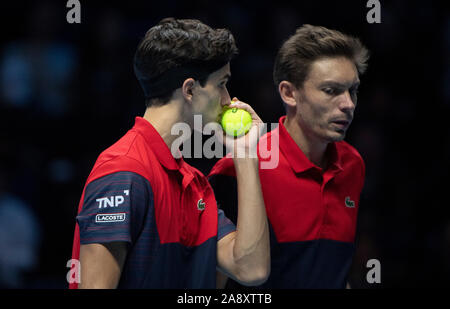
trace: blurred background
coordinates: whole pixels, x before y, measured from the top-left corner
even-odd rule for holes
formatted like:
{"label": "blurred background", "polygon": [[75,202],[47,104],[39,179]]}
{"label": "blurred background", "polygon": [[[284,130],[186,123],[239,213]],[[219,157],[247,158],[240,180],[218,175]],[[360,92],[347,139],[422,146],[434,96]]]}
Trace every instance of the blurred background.
{"label": "blurred background", "polygon": [[[372,53],[368,70],[362,78],[356,114],[346,140],[357,148],[366,162],[366,180],[360,203],[356,252],[349,280],[353,288],[430,287],[450,286],[450,223],[448,195],[448,178],[450,174],[450,15],[444,2],[422,1],[381,1],[381,24],[368,24],[366,1],[297,1],[295,5],[288,2],[198,1],[81,1],[81,24],[67,24],[66,1],[3,1],[0,8],[3,27],[0,49],[0,288],[66,288],[67,262],[70,258],[77,208],[86,179],[98,155],[134,126],[134,116],[142,116],[145,110],[143,96],[132,70],[132,59],[138,43],[148,29],[165,17],[196,18],[215,28],[229,28],[235,36],[240,54],[231,64],[232,76],[228,89],[231,95],[250,103],[265,122],[274,123],[285,112],[272,81],[272,68],[275,55],[282,42],[304,23],[324,26],[360,37]],[[367,261],[374,258],[381,262],[381,284],[370,284],[366,282]],[[187,159],[188,162],[207,174],[216,160]]]}

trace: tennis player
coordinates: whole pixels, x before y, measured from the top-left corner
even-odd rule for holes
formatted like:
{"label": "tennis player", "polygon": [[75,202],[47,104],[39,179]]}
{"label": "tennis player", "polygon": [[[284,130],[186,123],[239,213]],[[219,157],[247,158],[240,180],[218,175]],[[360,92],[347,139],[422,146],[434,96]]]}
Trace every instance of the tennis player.
{"label": "tennis player", "polygon": [[[176,159],[171,150],[176,137],[170,132],[176,123],[193,124],[194,115],[201,115],[205,123],[216,121],[224,105],[230,105],[230,97],[225,85],[230,77],[230,60],[238,53],[233,36],[227,29],[213,29],[197,20],[166,18],[149,30],[137,48],[133,68],[146,96],[146,109],[143,117],[136,117],[135,125],[118,141],[100,154],[87,180],[80,200],[73,244],[73,259],[79,259],[81,268],[81,281],[69,285],[74,288],[216,288],[216,268],[243,285],[262,284],[270,272],[269,232],[258,172],[258,158],[233,158],[237,178],[239,216],[235,226],[217,206],[213,191],[206,177],[196,169],[188,165],[182,158]],[[258,134],[249,134],[240,138],[242,142],[225,139],[225,143],[236,143],[234,150],[249,154],[252,147],[257,146]],[[234,101],[233,106],[247,110],[252,116],[253,124],[250,132],[260,131],[261,121],[250,106],[240,101]]]}
{"label": "tennis player", "polygon": [[[279,145],[279,164],[273,169],[259,169],[260,177],[270,229],[271,241],[271,274],[262,287],[273,288],[345,288],[354,250],[354,243],[360,195],[364,184],[365,168],[363,160],[357,150],[343,140],[352,121],[357,103],[357,93],[360,82],[359,77],[367,68],[368,52],[359,39],[323,27],[303,25],[281,46],[275,60],[273,75],[275,84],[286,109],[286,115],[280,118],[278,127],[261,138],[258,145]],[[232,188],[237,188],[235,163],[229,158],[223,158],[213,167],[209,177],[219,203],[232,221],[236,219],[237,193],[230,194]],[[237,283],[230,279],[227,287],[238,287]],[[264,159],[260,156],[261,167]]]}

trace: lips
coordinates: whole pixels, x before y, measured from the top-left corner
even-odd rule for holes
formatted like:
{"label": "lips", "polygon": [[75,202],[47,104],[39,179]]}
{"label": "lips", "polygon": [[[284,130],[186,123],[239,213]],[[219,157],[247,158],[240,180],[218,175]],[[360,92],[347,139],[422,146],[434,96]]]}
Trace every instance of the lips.
{"label": "lips", "polygon": [[348,125],[349,123],[349,121],[343,120],[339,121],[332,121],[335,123],[339,124]]}
{"label": "lips", "polygon": [[331,122],[341,128],[347,128],[349,126],[350,122],[351,121],[345,120],[335,120]]}

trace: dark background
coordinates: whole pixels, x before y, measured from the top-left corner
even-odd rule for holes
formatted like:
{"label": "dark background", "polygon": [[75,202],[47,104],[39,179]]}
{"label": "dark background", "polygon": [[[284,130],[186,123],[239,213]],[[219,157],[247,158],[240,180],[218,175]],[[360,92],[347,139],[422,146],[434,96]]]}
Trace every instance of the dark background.
{"label": "dark background", "polygon": [[[241,54],[231,63],[232,77],[228,88],[231,95],[251,104],[265,122],[276,123],[284,111],[272,80],[272,68],[275,55],[282,42],[304,23],[324,26],[360,37],[371,52],[368,71],[362,77],[357,110],[346,140],[358,149],[366,162],[366,180],[360,203],[356,253],[349,281],[354,288],[404,287],[441,287],[450,285],[450,224],[447,179],[450,175],[449,113],[450,109],[450,15],[443,2],[421,1],[381,1],[381,24],[368,24],[366,1],[295,1],[295,5],[286,2],[208,1],[81,1],[81,24],[67,24],[66,1],[9,1],[1,4],[2,32],[0,50],[0,287],[39,288],[66,288],[66,263],[70,259],[76,212],[85,181],[98,155],[132,127],[135,117],[144,114],[143,95],[132,72],[132,58],[138,43],[148,29],[164,17],[196,18],[215,28],[229,28],[235,36]],[[381,284],[368,284],[366,262],[373,257],[381,262]],[[190,163],[207,174],[216,160],[188,159]]]}

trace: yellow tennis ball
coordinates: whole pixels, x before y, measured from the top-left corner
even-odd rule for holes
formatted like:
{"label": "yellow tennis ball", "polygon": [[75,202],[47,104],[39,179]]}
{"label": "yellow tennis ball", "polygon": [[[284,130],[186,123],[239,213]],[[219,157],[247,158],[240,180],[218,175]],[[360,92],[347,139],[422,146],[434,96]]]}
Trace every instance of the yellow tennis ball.
{"label": "yellow tennis ball", "polygon": [[245,110],[236,108],[232,108],[225,111],[222,116],[221,123],[222,127],[227,134],[236,137],[243,135],[247,133],[251,127],[252,123],[252,119],[250,114]]}

